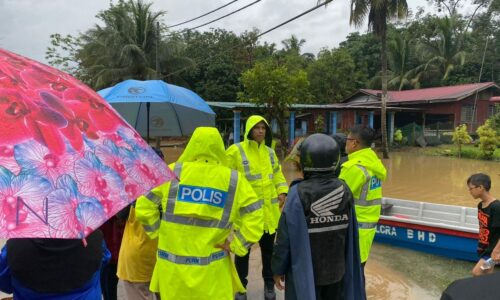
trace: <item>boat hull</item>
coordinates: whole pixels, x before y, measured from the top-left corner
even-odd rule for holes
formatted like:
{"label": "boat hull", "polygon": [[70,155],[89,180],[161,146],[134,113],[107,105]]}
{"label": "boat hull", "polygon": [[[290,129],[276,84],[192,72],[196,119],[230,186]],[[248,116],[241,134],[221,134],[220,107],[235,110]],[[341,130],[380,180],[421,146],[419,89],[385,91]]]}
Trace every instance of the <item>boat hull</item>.
{"label": "boat hull", "polygon": [[478,234],[469,232],[410,223],[405,220],[398,221],[396,220],[386,220],[382,216],[377,226],[377,231],[375,237],[375,241],[406,248],[456,259],[471,261],[477,261],[478,258],[476,250],[477,246]]}

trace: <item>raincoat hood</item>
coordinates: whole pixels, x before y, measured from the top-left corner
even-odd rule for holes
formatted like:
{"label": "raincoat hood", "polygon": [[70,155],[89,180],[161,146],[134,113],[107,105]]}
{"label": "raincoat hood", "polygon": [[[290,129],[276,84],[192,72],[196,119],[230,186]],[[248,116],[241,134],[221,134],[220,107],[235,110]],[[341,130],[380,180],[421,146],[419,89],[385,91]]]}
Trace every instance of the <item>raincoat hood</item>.
{"label": "raincoat hood", "polygon": [[266,127],[265,145],[269,147],[271,147],[272,141],[272,134],[271,129],[268,123],[264,117],[257,115],[253,115],[248,118],[248,119],[246,123],[245,130],[244,139],[245,141],[252,140],[251,135],[251,129],[257,124],[262,121],[265,123]]}
{"label": "raincoat hood", "polygon": [[383,181],[386,179],[387,173],[386,168],[376,154],[371,148],[365,148],[354,152],[348,155],[348,161],[343,164],[342,167],[348,168],[355,164],[360,165],[371,171],[376,177]]}
{"label": "raincoat hood", "polygon": [[215,127],[197,127],[194,132],[183,153],[178,160],[178,162],[194,162],[196,161],[214,164],[221,164],[225,165],[227,162],[227,157],[223,141],[219,132]]}

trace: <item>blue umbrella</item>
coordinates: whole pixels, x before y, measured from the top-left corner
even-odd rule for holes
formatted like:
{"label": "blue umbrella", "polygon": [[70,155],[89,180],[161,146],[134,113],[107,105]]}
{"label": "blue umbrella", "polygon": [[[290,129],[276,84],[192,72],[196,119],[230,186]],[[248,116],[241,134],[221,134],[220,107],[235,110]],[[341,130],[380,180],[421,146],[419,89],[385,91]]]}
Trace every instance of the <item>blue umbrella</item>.
{"label": "blue umbrella", "polygon": [[160,80],[150,80],[146,81],[132,80],[126,80],[112,87],[97,92],[107,101],[142,135],[146,135],[149,141],[149,133],[155,136],[184,136],[192,134],[195,128],[202,126],[215,126],[215,113],[203,99],[195,93],[185,88],[166,83]]}

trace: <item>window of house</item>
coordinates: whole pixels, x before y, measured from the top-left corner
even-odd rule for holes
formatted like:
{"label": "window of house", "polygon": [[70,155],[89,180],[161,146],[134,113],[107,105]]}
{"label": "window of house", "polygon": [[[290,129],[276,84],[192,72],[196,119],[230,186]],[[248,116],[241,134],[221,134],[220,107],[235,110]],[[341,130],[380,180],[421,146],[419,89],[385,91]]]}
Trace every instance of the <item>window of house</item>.
{"label": "window of house", "polygon": [[488,111],[488,118],[490,118],[498,112],[500,112],[500,105],[490,105]]}
{"label": "window of house", "polygon": [[461,123],[468,123],[472,122],[473,110],[473,106],[471,105],[463,105],[461,109]]}

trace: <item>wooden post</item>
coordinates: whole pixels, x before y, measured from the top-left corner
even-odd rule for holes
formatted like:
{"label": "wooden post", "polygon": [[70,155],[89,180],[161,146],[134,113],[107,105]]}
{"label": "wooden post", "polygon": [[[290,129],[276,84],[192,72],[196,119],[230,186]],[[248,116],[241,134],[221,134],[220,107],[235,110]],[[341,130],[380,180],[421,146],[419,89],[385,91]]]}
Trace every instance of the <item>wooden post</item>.
{"label": "wooden post", "polygon": [[295,137],[295,113],[294,111],[290,111],[289,122],[289,147],[292,147]]}
{"label": "wooden post", "polygon": [[337,113],[336,111],[332,111],[330,115],[331,119],[331,134],[333,135],[337,133]]}
{"label": "wooden post", "polygon": [[233,110],[234,119],[233,122],[233,141],[235,144],[240,142],[240,123],[241,111],[237,110]]}

